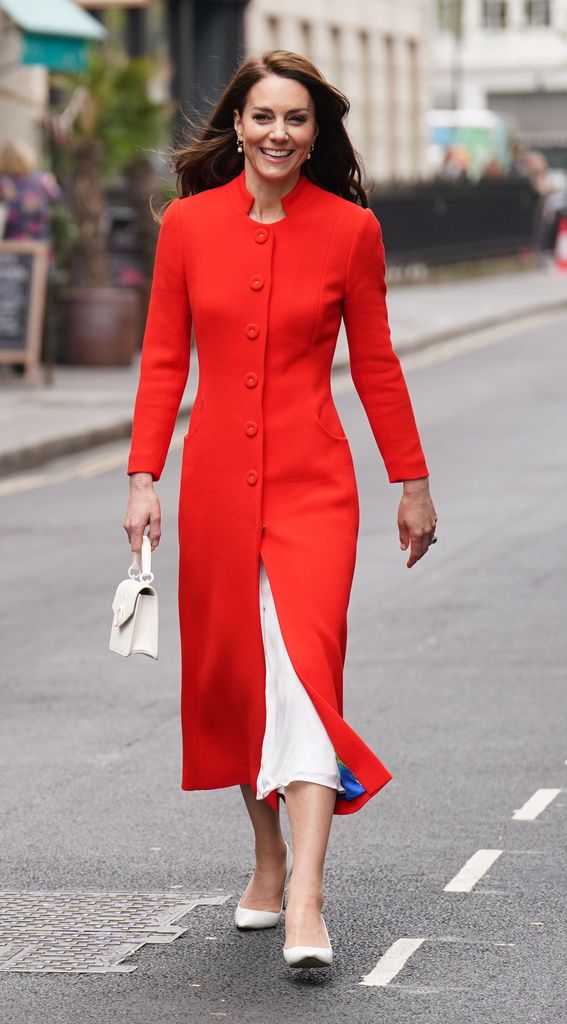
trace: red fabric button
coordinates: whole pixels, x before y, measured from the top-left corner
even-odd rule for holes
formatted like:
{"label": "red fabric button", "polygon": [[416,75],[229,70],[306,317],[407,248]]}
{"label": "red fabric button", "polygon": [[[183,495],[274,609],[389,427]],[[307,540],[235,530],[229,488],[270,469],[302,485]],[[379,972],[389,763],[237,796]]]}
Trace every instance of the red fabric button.
{"label": "red fabric button", "polygon": [[256,484],[258,477],[258,473],[254,470],[248,470],[246,478],[248,484],[252,486]]}
{"label": "red fabric button", "polygon": [[253,436],[257,433],[258,429],[257,423],[253,421],[249,421],[246,425],[245,429],[247,436]]}
{"label": "red fabric button", "polygon": [[246,374],[245,379],[245,383],[247,387],[252,388],[256,386],[258,382],[258,378],[256,374],[252,372]]}
{"label": "red fabric button", "polygon": [[264,281],[263,277],[259,275],[253,275],[250,279],[250,285],[253,290],[259,290],[263,287]]}
{"label": "red fabric button", "polygon": [[257,243],[261,244],[265,243],[268,237],[268,231],[264,228],[260,228],[255,231],[255,239]]}
{"label": "red fabric button", "polygon": [[249,323],[246,328],[246,333],[249,338],[253,339],[257,337],[259,333],[259,327],[253,323]]}

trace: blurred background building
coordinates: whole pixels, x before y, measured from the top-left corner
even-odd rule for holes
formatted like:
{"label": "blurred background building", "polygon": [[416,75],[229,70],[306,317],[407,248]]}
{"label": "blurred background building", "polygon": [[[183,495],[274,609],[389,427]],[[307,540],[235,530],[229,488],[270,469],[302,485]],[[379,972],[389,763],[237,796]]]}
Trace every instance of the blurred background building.
{"label": "blurred background building", "polygon": [[519,143],[542,151],[552,167],[567,169],[567,0],[437,0],[432,7],[432,51],[431,82],[433,107],[475,111],[486,110],[502,118]]}

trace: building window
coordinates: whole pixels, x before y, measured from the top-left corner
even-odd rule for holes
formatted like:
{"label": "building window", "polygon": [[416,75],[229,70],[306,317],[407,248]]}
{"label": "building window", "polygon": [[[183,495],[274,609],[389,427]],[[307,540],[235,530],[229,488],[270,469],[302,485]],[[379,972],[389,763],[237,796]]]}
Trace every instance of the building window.
{"label": "building window", "polygon": [[340,89],[343,76],[342,71],[342,64],[341,41],[340,31],[339,27],[334,25],[330,27],[329,35],[331,64],[332,68],[332,78],[333,84]]}
{"label": "building window", "polygon": [[529,26],[549,26],[551,23],[551,4],[550,0],[527,0],[525,5],[526,11],[526,20]]}
{"label": "building window", "polygon": [[409,125],[411,161],[410,175],[414,180],[420,177],[421,138],[422,122],[420,67],[420,58],[417,40],[413,39],[408,41],[409,71],[411,114]]}
{"label": "building window", "polygon": [[462,33],[463,0],[437,0],[436,8],[437,18],[437,24],[440,29],[448,31],[459,37]]}
{"label": "building window", "polygon": [[275,16],[267,16],[266,21],[267,39],[269,48],[274,49],[278,48],[279,44],[279,19]]}
{"label": "building window", "polygon": [[391,180],[397,179],[398,161],[397,128],[398,122],[398,108],[397,71],[395,57],[395,42],[393,36],[386,36],[384,40],[385,56],[385,74],[386,96],[385,138],[387,158],[388,176]]}
{"label": "building window", "polygon": [[311,59],[312,43],[312,27],[310,22],[302,21],[300,25],[302,52],[307,59]]}
{"label": "building window", "polygon": [[503,0],[483,0],[482,9],[482,23],[483,27],[491,29],[506,28],[508,23],[508,4]]}
{"label": "building window", "polygon": [[366,30],[361,30],[359,34],[361,85],[362,150],[365,155],[371,152],[372,138],[373,93],[372,89],[369,34]]}

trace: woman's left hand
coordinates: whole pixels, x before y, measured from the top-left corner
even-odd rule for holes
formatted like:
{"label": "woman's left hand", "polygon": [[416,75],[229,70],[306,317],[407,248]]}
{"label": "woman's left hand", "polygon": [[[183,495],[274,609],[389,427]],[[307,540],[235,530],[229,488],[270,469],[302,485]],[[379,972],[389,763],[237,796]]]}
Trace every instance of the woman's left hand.
{"label": "woman's left hand", "polygon": [[429,491],[429,477],[404,481],[404,490],[398,512],[398,525],[401,548],[405,551],[410,546],[410,555],[406,564],[409,569],[425,554],[434,539],[437,516]]}

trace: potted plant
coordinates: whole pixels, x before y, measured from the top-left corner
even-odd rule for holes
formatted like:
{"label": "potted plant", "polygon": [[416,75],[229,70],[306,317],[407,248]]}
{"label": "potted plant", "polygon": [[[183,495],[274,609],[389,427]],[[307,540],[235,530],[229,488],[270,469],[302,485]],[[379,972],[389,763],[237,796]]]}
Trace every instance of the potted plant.
{"label": "potted plant", "polygon": [[[133,183],[139,179],[140,153],[161,144],[170,119],[169,105],[151,98],[149,86],[156,71],[155,63],[144,58],[130,59],[112,54],[92,53],[86,73],[62,81],[60,96],[64,98],[62,110],[52,118],[51,127],[58,158],[58,175],[67,185],[67,193],[75,224],[76,238],[68,264],[68,285],[61,293],[63,308],[63,336],[60,354],[64,361],[94,365],[128,365],[140,341],[144,292],[135,287],[118,286],[111,274],[108,244],[110,221],[106,182],[119,172],[131,175]],[[151,219],[148,195],[146,216]],[[138,210],[143,205],[138,194]]]}

